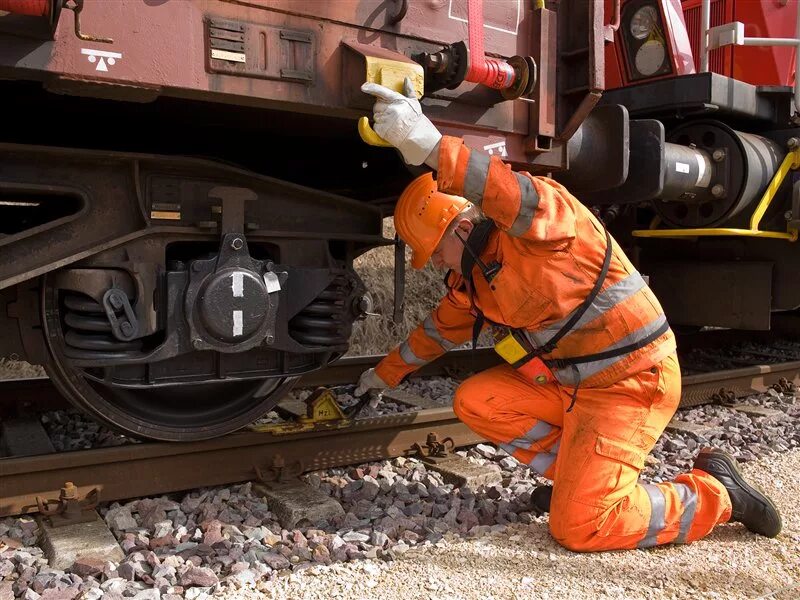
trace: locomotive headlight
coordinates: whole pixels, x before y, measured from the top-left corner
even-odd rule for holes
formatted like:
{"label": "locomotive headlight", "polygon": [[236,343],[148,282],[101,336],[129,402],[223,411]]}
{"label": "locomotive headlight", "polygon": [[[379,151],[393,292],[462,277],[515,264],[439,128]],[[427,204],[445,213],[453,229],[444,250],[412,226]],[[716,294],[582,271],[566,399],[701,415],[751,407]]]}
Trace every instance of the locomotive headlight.
{"label": "locomotive headlight", "polygon": [[658,15],[655,6],[644,6],[635,12],[630,22],[630,33],[635,39],[640,40],[647,38],[657,26],[658,20]]}
{"label": "locomotive headlight", "polygon": [[659,71],[664,63],[666,56],[666,51],[662,42],[654,40],[650,40],[643,44],[636,52],[634,61],[636,70],[643,76],[647,77],[653,75]]}
{"label": "locomotive headlight", "polygon": [[637,81],[671,74],[673,70],[671,58],[670,37],[666,29],[662,7],[666,6],[667,0],[627,0],[623,5],[621,19],[622,25],[618,31],[621,39],[629,82]]}

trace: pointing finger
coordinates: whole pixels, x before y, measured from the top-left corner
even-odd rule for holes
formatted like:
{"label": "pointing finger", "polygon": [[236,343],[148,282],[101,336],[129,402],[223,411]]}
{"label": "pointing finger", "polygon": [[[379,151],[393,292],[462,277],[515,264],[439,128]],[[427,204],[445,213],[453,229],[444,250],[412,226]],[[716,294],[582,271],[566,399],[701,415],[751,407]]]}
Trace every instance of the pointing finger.
{"label": "pointing finger", "polygon": [[373,83],[366,83],[361,86],[361,90],[366,93],[374,96],[384,101],[389,102],[400,100],[404,100],[406,97],[401,94],[381,85]]}
{"label": "pointing finger", "polygon": [[404,80],[404,93],[407,98],[416,98],[417,96],[416,91],[412,82],[410,78],[406,77]]}

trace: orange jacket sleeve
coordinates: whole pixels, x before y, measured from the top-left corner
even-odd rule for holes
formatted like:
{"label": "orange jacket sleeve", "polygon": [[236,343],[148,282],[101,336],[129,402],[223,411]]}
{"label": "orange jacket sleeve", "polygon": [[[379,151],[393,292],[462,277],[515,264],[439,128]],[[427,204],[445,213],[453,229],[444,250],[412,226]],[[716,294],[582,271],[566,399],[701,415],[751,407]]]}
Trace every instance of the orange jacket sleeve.
{"label": "orange jacket sleeve", "polygon": [[376,373],[388,384],[393,387],[399,384],[405,376],[438,357],[450,349],[471,339],[474,317],[470,311],[470,301],[465,291],[451,288],[436,308],[410,335],[406,341],[387,355],[376,367]]}
{"label": "orange jacket sleeve", "polygon": [[533,176],[525,172],[515,172],[498,157],[467,148],[460,138],[444,136],[440,142],[437,181],[439,191],[464,197],[468,200],[479,205],[486,216],[494,220],[499,227],[513,237],[542,242],[559,242],[575,238],[575,200],[564,187],[549,178]]}

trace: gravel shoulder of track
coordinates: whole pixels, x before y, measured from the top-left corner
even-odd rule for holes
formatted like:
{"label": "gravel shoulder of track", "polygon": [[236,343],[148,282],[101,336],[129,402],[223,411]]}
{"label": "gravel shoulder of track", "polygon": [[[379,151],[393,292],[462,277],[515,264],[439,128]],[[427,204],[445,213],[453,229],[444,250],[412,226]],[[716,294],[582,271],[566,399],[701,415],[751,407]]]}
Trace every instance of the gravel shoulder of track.
{"label": "gravel shoulder of track", "polygon": [[785,528],[779,537],[771,540],[749,533],[739,524],[720,525],[706,539],[684,546],[669,546],[643,550],[588,554],[572,553],[558,546],[549,535],[545,517],[527,525],[510,525],[505,531],[467,540],[448,535],[430,550],[411,549],[392,563],[362,561],[315,568],[273,581],[259,591],[239,590],[224,597],[248,599],[283,598],[325,599],[332,598],[476,599],[549,598],[591,599],[600,598],[696,598],[743,599],[764,598],[787,600],[800,597],[800,564],[800,515],[795,511],[800,492],[800,449],[784,454],[776,454],[742,466],[746,476],[766,490],[780,508]]}

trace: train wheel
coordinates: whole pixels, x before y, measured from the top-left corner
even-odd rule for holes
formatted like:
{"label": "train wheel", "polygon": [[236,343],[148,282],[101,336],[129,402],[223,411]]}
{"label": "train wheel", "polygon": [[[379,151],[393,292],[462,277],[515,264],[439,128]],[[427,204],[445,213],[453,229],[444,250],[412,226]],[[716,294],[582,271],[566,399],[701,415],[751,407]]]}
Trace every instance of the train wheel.
{"label": "train wheel", "polygon": [[298,377],[280,377],[233,381],[205,381],[158,386],[124,385],[104,380],[101,370],[74,366],[65,354],[65,340],[62,325],[63,316],[56,292],[45,283],[42,287],[42,330],[49,357],[45,368],[56,387],[73,405],[109,427],[132,437],[166,441],[192,441],[217,437],[240,429],[269,411],[293,386]]}

